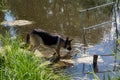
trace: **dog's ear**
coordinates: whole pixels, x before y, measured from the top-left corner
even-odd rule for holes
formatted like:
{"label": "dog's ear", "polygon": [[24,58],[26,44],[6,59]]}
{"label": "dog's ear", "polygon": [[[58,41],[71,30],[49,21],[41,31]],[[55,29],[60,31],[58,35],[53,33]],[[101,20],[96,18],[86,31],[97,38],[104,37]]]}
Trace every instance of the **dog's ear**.
{"label": "dog's ear", "polygon": [[66,41],[70,41],[70,42],[74,39],[69,39],[69,37],[66,37]]}
{"label": "dog's ear", "polygon": [[69,37],[66,37],[66,41],[70,40],[69,39]]}
{"label": "dog's ear", "polygon": [[72,39],[69,40],[70,42],[74,40]]}

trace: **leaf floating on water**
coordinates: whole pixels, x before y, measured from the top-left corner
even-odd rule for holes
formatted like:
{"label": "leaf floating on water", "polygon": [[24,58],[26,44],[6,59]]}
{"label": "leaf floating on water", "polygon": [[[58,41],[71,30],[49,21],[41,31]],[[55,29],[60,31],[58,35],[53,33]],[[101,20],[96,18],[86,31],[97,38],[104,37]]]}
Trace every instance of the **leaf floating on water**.
{"label": "leaf floating on water", "polygon": [[17,20],[13,21],[4,21],[1,23],[0,24],[6,26],[20,26],[29,25],[35,23],[33,21],[23,20]]}

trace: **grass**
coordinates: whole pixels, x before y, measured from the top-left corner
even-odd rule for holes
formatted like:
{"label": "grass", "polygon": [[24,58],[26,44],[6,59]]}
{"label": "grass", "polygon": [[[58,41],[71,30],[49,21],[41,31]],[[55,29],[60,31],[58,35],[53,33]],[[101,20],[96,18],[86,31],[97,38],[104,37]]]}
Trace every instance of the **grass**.
{"label": "grass", "polygon": [[0,76],[2,80],[70,80],[70,78],[66,77],[64,73],[59,73],[61,72],[55,73],[54,70],[50,67],[52,66],[41,66],[42,62],[43,64],[45,60],[35,56],[33,53],[29,52],[24,49],[21,49],[19,46],[20,41],[15,40],[17,39],[12,39],[12,40],[9,38],[8,37],[4,38],[1,35],[0,40],[1,42],[2,40],[2,48],[5,50],[0,50]]}

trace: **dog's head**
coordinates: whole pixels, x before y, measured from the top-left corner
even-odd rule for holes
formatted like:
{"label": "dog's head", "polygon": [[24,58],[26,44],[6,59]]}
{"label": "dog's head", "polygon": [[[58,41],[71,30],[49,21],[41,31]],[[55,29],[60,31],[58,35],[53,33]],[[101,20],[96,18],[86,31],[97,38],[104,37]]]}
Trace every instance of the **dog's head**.
{"label": "dog's head", "polygon": [[72,50],[71,43],[71,41],[74,39],[69,39],[67,36],[64,47],[65,48],[70,51]]}

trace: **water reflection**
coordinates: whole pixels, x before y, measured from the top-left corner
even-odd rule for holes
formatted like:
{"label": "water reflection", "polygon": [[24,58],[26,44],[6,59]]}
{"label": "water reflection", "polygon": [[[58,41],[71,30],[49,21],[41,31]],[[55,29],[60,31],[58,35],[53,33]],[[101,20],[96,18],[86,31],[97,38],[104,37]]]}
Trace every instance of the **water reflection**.
{"label": "water reflection", "polygon": [[9,26],[7,23],[8,22],[16,20],[15,19],[15,18],[11,13],[11,11],[6,11],[4,19],[6,21],[6,24],[4,24],[4,27],[8,27],[9,28],[9,32],[11,37],[15,36],[15,33],[14,26]]}
{"label": "water reflection", "polygon": [[[8,22],[10,21],[14,21],[15,19],[15,18],[11,13],[11,11],[6,11],[5,15],[4,20]],[[4,25],[5,27],[9,25],[6,25],[8,24]]]}
{"label": "water reflection", "polygon": [[[36,24],[29,26],[29,30],[25,28],[22,27],[21,29],[19,28],[20,33],[21,33],[25,34],[23,32],[24,29],[26,34],[28,32],[32,29],[35,28],[40,28],[48,31],[54,33],[52,32],[57,32],[58,34],[62,34],[64,37],[64,35],[69,36],[76,39],[80,40],[82,43],[82,30],[81,28],[83,27],[82,24],[80,24],[81,19],[78,11],[81,7],[81,9],[85,7],[86,8],[83,4],[85,4],[84,0],[82,5],[81,1],[77,0],[78,1],[70,0],[35,0],[28,1],[22,0],[7,0],[7,3],[8,7],[12,12],[18,21],[19,20],[27,20],[36,22]],[[110,19],[111,13],[107,8],[104,8],[100,13],[100,9],[94,11],[86,12],[83,16],[83,22],[81,23],[85,24],[84,26],[86,27],[97,24],[98,23],[102,23],[100,22],[105,21],[109,19]],[[101,30],[96,30],[91,32],[95,34],[91,34],[92,36],[96,36],[94,37],[89,37],[90,42],[94,44],[99,42],[103,35],[101,32],[105,29],[99,29]],[[101,4],[105,2],[103,1],[99,2],[98,0],[98,4]],[[97,1],[96,4],[90,5],[92,6],[97,5]],[[104,18],[106,15],[110,15],[108,17]],[[96,35],[99,34],[99,37]],[[98,16],[103,15],[100,17]],[[111,8],[112,7],[108,8],[111,9]],[[89,4],[89,1],[88,2]],[[106,12],[107,11],[109,12]]]}

